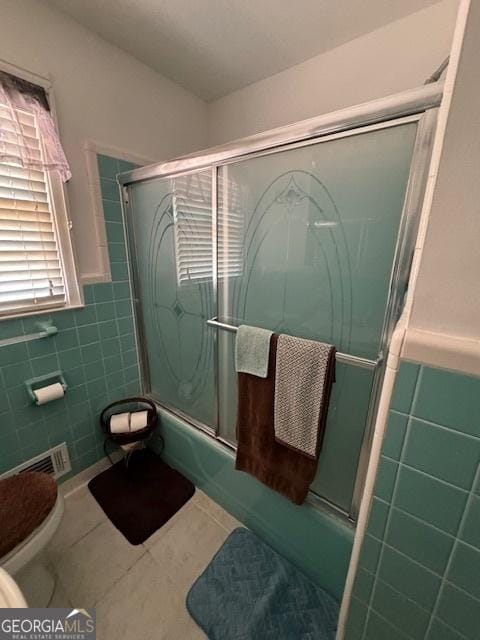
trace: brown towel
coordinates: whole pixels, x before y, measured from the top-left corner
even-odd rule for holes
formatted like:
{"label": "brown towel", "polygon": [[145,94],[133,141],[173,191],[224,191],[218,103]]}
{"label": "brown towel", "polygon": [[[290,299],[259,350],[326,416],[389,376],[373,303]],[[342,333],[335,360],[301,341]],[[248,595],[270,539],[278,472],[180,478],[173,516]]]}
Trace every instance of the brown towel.
{"label": "brown towel", "polygon": [[[243,373],[238,374],[237,450],[236,469],[247,472],[272,489],[282,494],[296,504],[302,504],[306,497],[311,483],[315,475],[324,429],[326,410],[323,413],[318,440],[317,457],[313,459],[276,441],[274,429],[274,405],[276,358],[278,336],[274,334],[271,339],[268,373],[266,379]],[[324,399],[328,406],[328,390]]]}

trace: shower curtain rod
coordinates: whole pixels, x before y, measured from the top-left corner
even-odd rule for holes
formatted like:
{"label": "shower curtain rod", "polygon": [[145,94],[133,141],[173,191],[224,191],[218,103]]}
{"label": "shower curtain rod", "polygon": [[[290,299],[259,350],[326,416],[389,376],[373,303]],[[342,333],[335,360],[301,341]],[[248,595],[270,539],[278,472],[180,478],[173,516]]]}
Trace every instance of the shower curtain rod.
{"label": "shower curtain rod", "polygon": [[[339,352],[336,352],[336,361],[368,369],[374,369],[380,362],[382,358],[375,360],[368,359],[352,355]],[[219,329],[235,333],[238,331],[238,327],[220,321],[215,317],[208,320],[206,325]]]}

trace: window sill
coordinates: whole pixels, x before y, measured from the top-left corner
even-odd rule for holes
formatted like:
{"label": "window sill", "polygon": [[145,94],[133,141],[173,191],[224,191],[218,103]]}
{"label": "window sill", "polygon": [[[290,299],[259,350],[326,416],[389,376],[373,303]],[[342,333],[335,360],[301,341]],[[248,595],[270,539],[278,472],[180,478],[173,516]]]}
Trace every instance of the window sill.
{"label": "window sill", "polygon": [[0,316],[0,323],[5,320],[11,320],[20,319],[38,316],[49,315],[63,312],[64,311],[68,311],[84,309],[86,305],[83,303],[76,303],[74,304],[66,305],[59,307],[53,307],[36,310],[25,312],[21,312],[4,315]]}

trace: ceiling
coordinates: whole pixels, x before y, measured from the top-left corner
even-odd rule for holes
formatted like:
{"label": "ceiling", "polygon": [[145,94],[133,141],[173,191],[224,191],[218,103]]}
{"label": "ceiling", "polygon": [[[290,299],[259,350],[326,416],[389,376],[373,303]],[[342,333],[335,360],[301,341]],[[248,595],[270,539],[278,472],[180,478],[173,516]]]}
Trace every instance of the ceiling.
{"label": "ceiling", "polygon": [[205,100],[210,101],[299,63],[307,59],[437,2],[437,0],[154,0],[45,0],[51,5],[72,17],[78,22]]}

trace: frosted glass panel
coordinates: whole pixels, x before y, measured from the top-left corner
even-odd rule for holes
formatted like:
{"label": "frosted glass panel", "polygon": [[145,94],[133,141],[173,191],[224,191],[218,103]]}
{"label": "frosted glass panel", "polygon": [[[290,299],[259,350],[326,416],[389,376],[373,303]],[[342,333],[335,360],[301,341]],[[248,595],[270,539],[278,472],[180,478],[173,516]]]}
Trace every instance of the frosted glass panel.
{"label": "frosted glass panel", "polygon": [[213,315],[212,274],[212,179],[210,170],[175,178],[134,184],[130,189],[139,286],[139,295],[148,362],[151,392],[154,398],[167,406],[177,409],[206,424],[215,426],[214,338],[205,321]]}
{"label": "frosted glass panel", "polygon": [[[213,231],[212,170],[208,169],[182,176],[135,183],[129,187],[137,268],[137,291],[151,393],[158,402],[217,430],[219,436],[234,444],[237,394],[234,360],[234,334],[208,327],[205,321],[215,316],[234,325],[244,323],[334,344],[339,351],[373,360],[378,357],[395,251],[417,128],[416,122],[379,128],[219,166],[217,177],[217,229]],[[338,363],[325,436],[313,490],[349,512],[373,382],[373,371]]]}
{"label": "frosted glass panel", "polygon": [[[271,329],[277,332],[329,342],[345,353],[375,359],[378,355],[397,238],[416,133],[416,122],[350,136],[230,164],[219,169],[218,309],[220,319],[237,325],[243,323]],[[333,389],[326,434],[314,487],[318,493],[349,510],[373,377],[373,372],[345,365],[337,365],[337,381]],[[234,443],[235,424],[236,378],[233,363],[234,339],[219,330],[219,400],[220,434]]]}

